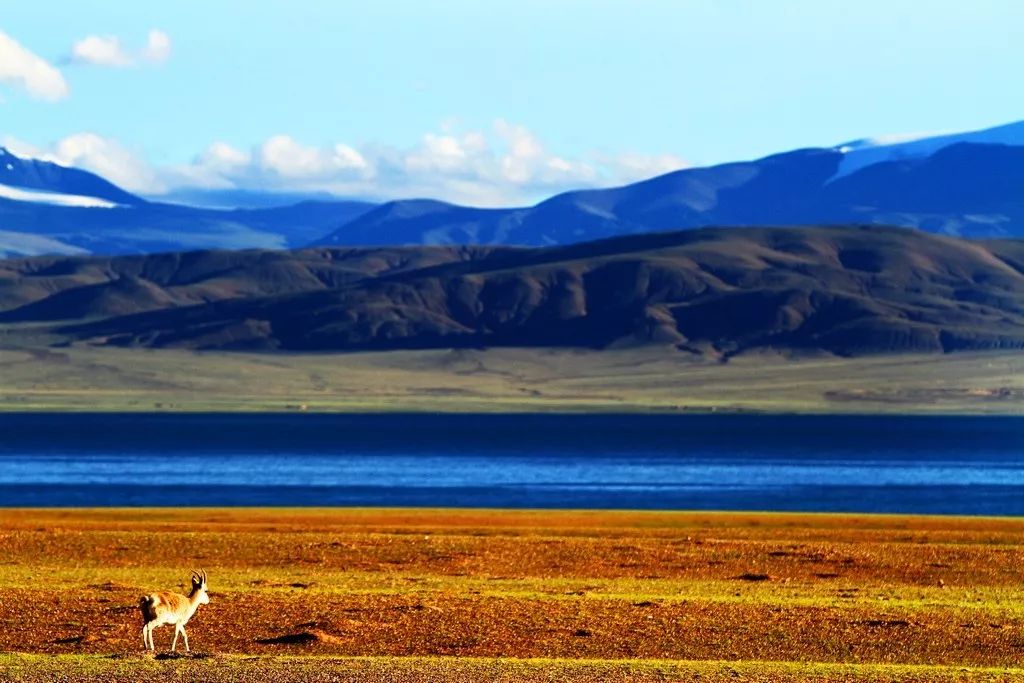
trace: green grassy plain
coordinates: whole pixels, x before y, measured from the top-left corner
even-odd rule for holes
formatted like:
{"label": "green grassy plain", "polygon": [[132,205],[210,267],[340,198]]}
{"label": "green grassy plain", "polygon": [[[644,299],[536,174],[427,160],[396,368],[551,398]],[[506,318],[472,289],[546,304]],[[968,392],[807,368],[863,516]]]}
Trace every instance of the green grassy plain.
{"label": "green grassy plain", "polygon": [[[560,511],[321,509],[240,509],[44,510],[4,509],[0,519],[0,680],[26,681],[354,681],[917,681],[1024,681],[1024,519],[849,515]],[[143,653],[136,604],[139,595],[156,589],[181,589],[193,565],[208,570],[212,600],[188,624],[192,655],[168,657],[171,630],[155,631],[158,656]]]}
{"label": "green grassy plain", "polygon": [[1024,353],[981,353],[938,355],[891,355],[850,359],[815,357],[793,360],[771,355],[741,356],[723,364],[660,348],[589,351],[557,349],[440,350],[337,354],[265,354],[73,347],[5,346],[0,334],[0,410],[201,411],[441,411],[463,412],[624,411],[673,412],[720,410],[774,412],[1024,414]]}

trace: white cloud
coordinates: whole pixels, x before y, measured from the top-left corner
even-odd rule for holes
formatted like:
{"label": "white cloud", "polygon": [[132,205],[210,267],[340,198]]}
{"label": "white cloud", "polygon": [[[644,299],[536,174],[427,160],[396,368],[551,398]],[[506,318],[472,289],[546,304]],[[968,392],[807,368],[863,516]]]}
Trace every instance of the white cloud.
{"label": "white cloud", "polygon": [[238,150],[223,142],[214,142],[200,156],[197,161],[197,165],[203,166],[218,172],[229,173],[237,169],[244,167],[250,163],[252,156],[248,153]]}
{"label": "white cloud", "polygon": [[163,187],[156,172],[136,153],[116,141],[91,133],[81,133],[69,136],[59,141],[55,148],[55,156],[65,164],[86,168],[95,172],[114,183],[130,191],[149,191],[153,188],[159,189]]}
{"label": "white cloud", "polygon": [[[505,205],[529,203],[563,190],[609,183],[611,178],[619,175],[608,168],[598,167],[588,159],[571,159],[550,153],[536,135],[524,126],[497,119],[488,131],[457,132],[455,121],[442,122],[442,134],[427,133],[416,146],[403,152],[400,165],[390,164],[381,169],[380,175],[406,188],[405,196],[429,196],[478,205]],[[378,161],[388,161],[390,157],[382,154]]]}
{"label": "white cloud", "polygon": [[43,150],[31,144],[8,135],[6,135],[0,142],[0,146],[4,147],[10,152],[22,158],[41,158],[45,157],[47,153]]}
{"label": "white cloud", "polygon": [[41,151],[14,140],[4,141],[16,153],[47,158],[92,170],[132,191],[154,195],[178,188],[242,189],[297,192],[327,192],[342,196],[389,198],[427,197],[479,206],[528,205],[565,190],[623,184],[685,167],[685,160],[668,154],[650,156],[633,153],[613,155],[591,153],[577,158],[551,153],[536,135],[523,126],[497,120],[489,130],[460,132],[451,125],[439,132],[426,133],[413,147],[335,144],[313,146],[284,134],[275,135],[245,151],[221,141],[214,142],[185,165],[151,167],[140,155],[115,141],[90,133],[72,135]]}
{"label": "white cloud", "polygon": [[613,157],[603,163],[617,170],[618,177],[616,182],[630,182],[636,180],[660,175],[684,168],[690,165],[683,158],[672,154],[646,155],[631,153],[624,153]]}
{"label": "white cloud", "polygon": [[368,163],[359,152],[343,143],[329,148],[320,148],[302,145],[287,135],[276,135],[264,141],[259,150],[259,163],[262,169],[276,174],[284,178],[299,179],[315,179],[341,177],[353,172],[360,174],[368,170]]}
{"label": "white cloud", "polygon": [[488,154],[488,145],[485,137],[479,133],[469,133],[462,136],[429,133],[423,136],[421,144],[405,153],[403,163],[405,169],[410,173],[431,172],[463,173],[471,170],[480,156]]}
{"label": "white cloud", "polygon": [[159,172],[162,184],[171,189],[178,187],[196,187],[210,189],[229,189],[237,186],[229,178],[236,177],[245,172],[251,161],[251,155],[236,149],[223,142],[215,142],[195,158],[192,163],[161,168]]}
{"label": "white cloud", "polygon": [[171,40],[167,33],[157,29],[149,30],[146,47],[142,50],[141,55],[144,60],[156,63],[161,63],[165,62],[169,59],[171,52]]}
{"label": "white cloud", "polygon": [[494,130],[507,146],[510,156],[524,159],[541,157],[544,153],[542,145],[536,137],[522,125],[512,124],[503,119],[497,119],[494,123]]}
{"label": "white cloud", "polygon": [[119,39],[115,36],[102,36],[90,35],[74,43],[71,52],[71,61],[75,63],[114,67],[124,67],[129,66],[133,63],[133,59],[124,49]]}
{"label": "white cloud", "polygon": [[59,140],[47,148],[42,149],[10,137],[3,138],[3,146],[19,156],[36,158],[68,166],[78,167],[94,172],[129,191],[144,193],[160,193],[168,190],[170,186],[161,178],[161,172],[151,166],[138,154],[115,140],[92,133],[85,132],[71,135]]}
{"label": "white cloud", "polygon": [[32,97],[50,101],[60,100],[69,94],[69,88],[60,71],[45,60],[31,52],[5,33],[0,32],[0,83],[7,83],[26,90]]}
{"label": "white cloud", "polygon": [[134,66],[141,62],[162,63],[169,59],[171,52],[171,41],[169,36],[161,30],[153,29],[148,32],[146,45],[138,51],[126,50],[119,37],[110,35],[105,36],[91,35],[75,42],[72,47],[69,62],[77,64],[119,68]]}

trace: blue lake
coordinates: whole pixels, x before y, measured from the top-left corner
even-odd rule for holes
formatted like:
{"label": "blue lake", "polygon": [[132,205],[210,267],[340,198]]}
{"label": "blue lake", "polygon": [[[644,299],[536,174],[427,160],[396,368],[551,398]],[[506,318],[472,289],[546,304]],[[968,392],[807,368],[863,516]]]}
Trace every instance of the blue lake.
{"label": "blue lake", "polygon": [[1024,418],[974,417],[869,417],[714,415],[344,415],[0,414],[0,506],[121,506],[294,505],[789,510],[1024,515]]}

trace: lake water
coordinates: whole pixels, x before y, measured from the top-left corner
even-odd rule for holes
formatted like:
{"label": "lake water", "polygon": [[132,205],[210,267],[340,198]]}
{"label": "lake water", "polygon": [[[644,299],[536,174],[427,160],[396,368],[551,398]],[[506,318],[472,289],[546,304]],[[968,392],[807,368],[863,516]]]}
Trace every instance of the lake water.
{"label": "lake water", "polygon": [[719,415],[258,415],[0,414],[0,506],[70,506],[125,505],[166,506],[247,505],[437,506],[478,507],[792,510],[1024,515],[1024,418],[970,417],[863,417]]}

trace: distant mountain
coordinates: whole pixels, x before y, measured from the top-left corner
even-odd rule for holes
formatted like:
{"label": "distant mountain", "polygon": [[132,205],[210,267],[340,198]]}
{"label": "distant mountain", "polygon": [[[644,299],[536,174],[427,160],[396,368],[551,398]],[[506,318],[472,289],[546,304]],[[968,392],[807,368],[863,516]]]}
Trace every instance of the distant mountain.
{"label": "distant mountain", "polygon": [[[336,203],[339,199],[327,192],[284,192],[241,189],[236,188],[220,189],[190,188],[175,188],[166,194],[147,196],[150,201],[166,203],[182,204],[199,208],[228,209],[250,209],[273,208],[308,202],[327,203]],[[367,205],[376,203],[366,200]]]}
{"label": "distant mountain", "polygon": [[27,256],[48,253],[143,253],[220,248],[286,248],[304,245],[338,225],[357,217],[374,206],[370,203],[353,201],[304,201],[290,205],[264,208],[220,210],[149,201],[128,193],[94,174],[45,161],[21,158],[0,146],[0,257]]}
{"label": "distant mountain", "polygon": [[884,139],[857,140],[830,148],[801,149],[754,160],[677,171],[622,187],[573,191],[554,196],[531,207],[485,209],[455,205],[428,199],[406,199],[381,204],[320,198],[316,195],[277,195],[250,190],[182,190],[159,201],[137,197],[90,173],[43,161],[20,158],[0,147],[0,257],[49,253],[144,253],[198,249],[289,248],[304,246],[443,245],[473,244],[539,246],[576,243],[616,236],[719,225],[872,224],[911,227],[938,234],[973,237],[1024,237],[1024,121],[986,130],[896,141]]}
{"label": "distant mountain", "polygon": [[222,252],[123,257],[51,257],[0,262],[0,323],[32,322],[73,343],[202,349],[339,350],[521,346],[607,347],[641,344],[669,345],[693,354],[722,358],[756,349],[848,355],[911,351],[941,352],[999,348],[1024,349],[1024,240],[967,241],[898,228],[845,226],[825,228],[723,228],[647,234],[552,248],[420,247],[369,249],[324,248],[289,252]]}
{"label": "distant mountain", "polygon": [[[618,235],[715,225],[844,224],[847,223],[885,224],[912,227],[949,236],[1024,236],[1024,145],[984,144],[963,140],[951,135],[936,141],[917,141],[903,146],[798,150],[749,162],[730,163],[706,168],[685,169],[619,188],[567,192],[528,208],[478,209],[430,201],[391,201],[338,228],[315,245],[465,244],[465,243],[539,245],[563,244]],[[1023,124],[1007,128],[1016,135]],[[961,136],[964,140],[984,139],[982,136]]]}
{"label": "distant mountain", "polygon": [[[106,204],[131,206],[145,204],[144,200],[127,192],[98,176],[89,172],[46,161],[21,157],[0,146],[0,197],[12,188],[40,191],[50,195],[59,203],[61,196],[68,196],[101,200]],[[45,196],[41,201],[46,202]]]}
{"label": "distant mountain", "polygon": [[890,161],[902,161],[925,158],[946,147],[961,143],[984,144],[996,144],[1014,146],[1024,146],[1024,121],[1018,122],[976,131],[928,136],[895,136],[861,139],[841,144],[834,148],[844,154],[836,176],[847,175],[859,169],[873,164]]}

